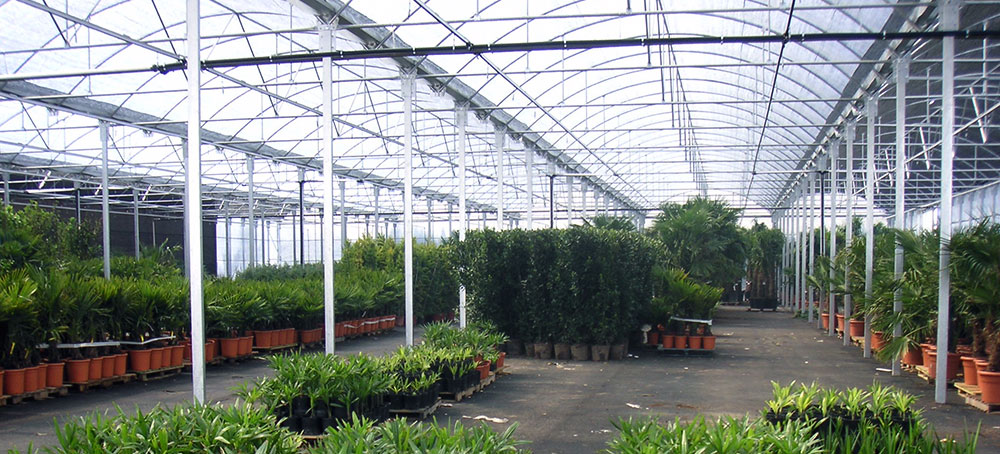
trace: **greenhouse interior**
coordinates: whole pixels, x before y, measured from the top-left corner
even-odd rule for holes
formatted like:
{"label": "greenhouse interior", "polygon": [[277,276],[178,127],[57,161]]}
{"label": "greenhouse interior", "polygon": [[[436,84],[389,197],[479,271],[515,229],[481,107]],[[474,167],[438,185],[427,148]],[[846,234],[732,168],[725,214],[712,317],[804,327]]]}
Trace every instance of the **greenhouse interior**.
{"label": "greenhouse interior", "polygon": [[1000,453],[1000,78],[1000,0],[462,0],[0,0],[0,448],[12,453],[197,452],[266,453]]}

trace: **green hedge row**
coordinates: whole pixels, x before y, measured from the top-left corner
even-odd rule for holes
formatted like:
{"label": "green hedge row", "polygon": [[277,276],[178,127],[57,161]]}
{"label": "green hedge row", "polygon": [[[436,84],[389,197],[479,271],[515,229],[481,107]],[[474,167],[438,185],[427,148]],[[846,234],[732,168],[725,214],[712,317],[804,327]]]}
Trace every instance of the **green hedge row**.
{"label": "green hedge row", "polygon": [[652,294],[651,269],[662,260],[663,252],[657,241],[635,232],[587,228],[574,228],[566,230],[489,230],[469,232],[465,241],[454,245],[460,280],[466,285],[469,307],[474,317],[490,321],[513,338],[524,341],[606,344],[624,339],[637,325],[640,313],[646,310]]}

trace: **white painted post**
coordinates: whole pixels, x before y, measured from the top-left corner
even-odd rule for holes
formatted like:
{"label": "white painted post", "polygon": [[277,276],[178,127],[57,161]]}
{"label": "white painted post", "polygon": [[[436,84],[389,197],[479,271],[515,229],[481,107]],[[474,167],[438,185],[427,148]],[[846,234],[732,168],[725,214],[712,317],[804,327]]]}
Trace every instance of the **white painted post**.
{"label": "white painted post", "polygon": [[501,126],[497,125],[495,128],[495,144],[497,155],[496,171],[497,179],[497,215],[496,228],[499,231],[504,229],[503,221],[504,215],[504,167],[503,162],[504,158],[505,136],[505,129]]}
{"label": "white painted post", "polygon": [[[865,185],[866,203],[866,214],[865,231],[866,251],[865,294],[866,300],[870,300],[873,294],[874,238],[874,210],[875,162],[874,157],[876,149],[876,134],[875,121],[877,114],[878,96],[870,96],[867,102],[867,126],[866,181]],[[871,357],[871,317],[866,313],[864,317],[865,326],[863,352],[865,358]]]}
{"label": "white painted post", "polygon": [[[808,245],[807,276],[814,277],[815,259],[815,238],[816,198],[816,175],[814,171],[809,173],[807,184],[809,195],[808,228],[807,232],[808,238]],[[814,318],[813,314],[815,302],[815,290],[811,285],[807,285],[807,322],[811,324]]]}
{"label": "white painted post", "polygon": [[204,348],[205,343],[204,328],[202,245],[201,174],[201,143],[200,130],[201,126],[200,97],[201,66],[200,57],[200,9],[198,0],[187,0],[187,26],[188,102],[187,137],[188,149],[185,180],[187,197],[185,209],[190,239],[186,252],[191,269],[189,284],[190,296],[192,352],[192,372],[193,398],[196,403],[204,403],[205,396],[204,381],[205,377]]}
{"label": "white painted post", "polygon": [[[322,259],[324,274],[324,330],[325,338],[324,349],[327,354],[335,354],[335,274],[334,261],[335,257],[334,222],[334,211],[333,142],[334,137],[333,124],[333,108],[332,59],[325,56],[322,60],[322,115],[320,148],[323,173],[322,177],[323,185],[322,246]],[[333,44],[333,35],[335,24],[319,24],[319,47],[321,52],[331,52]]]}
{"label": "white painted post", "polygon": [[835,278],[835,268],[832,264],[836,256],[837,238],[837,172],[838,158],[840,150],[840,139],[835,139],[829,151],[829,166],[831,178],[830,229],[829,255],[831,262],[829,273],[829,277],[831,281],[828,290],[829,294],[828,317],[828,336],[835,336],[836,315],[837,311],[836,302],[832,280]]}
{"label": "white painted post", "polygon": [[102,157],[102,171],[101,175],[102,183],[102,237],[103,269],[105,279],[110,279],[111,275],[110,264],[110,224],[109,201],[109,181],[108,158],[108,124],[104,121],[99,121],[99,129]]}
{"label": "white painted post", "polygon": [[534,177],[533,171],[534,163],[534,151],[530,146],[526,146],[524,150],[525,156],[526,183],[527,203],[527,210],[526,217],[527,223],[526,230],[532,230],[534,226],[534,187],[533,183]]}
{"label": "white painted post", "polygon": [[255,248],[256,250],[255,234],[256,224],[254,214],[254,159],[251,155],[246,157],[248,177],[248,231],[248,243],[249,265],[251,267],[256,265]]}
{"label": "white painted post", "polygon": [[[846,220],[845,247],[850,247],[853,241],[853,229],[854,215],[853,211],[854,193],[854,144],[856,129],[856,122],[853,120],[848,123],[846,132],[847,138],[846,161],[846,173],[845,188],[846,202],[845,206]],[[844,298],[844,325],[843,346],[851,346],[850,329],[850,321],[853,316],[852,299],[852,295],[849,291]],[[845,287],[850,288],[851,284],[851,278],[849,268],[845,266]]]}
{"label": "white painted post", "polygon": [[[467,114],[467,104],[459,102],[456,106],[456,126],[458,130],[457,144],[459,164],[459,240],[464,242],[468,226],[468,219],[466,193],[466,136]],[[466,313],[466,290],[464,284],[460,283],[459,292],[459,323],[461,328],[465,328],[467,324]]]}
{"label": "white painted post", "polygon": [[[896,163],[895,181],[896,185],[894,227],[898,230],[904,230],[905,195],[906,141],[905,133],[906,111],[906,85],[908,80],[909,66],[909,55],[904,55],[897,60],[896,65]],[[896,279],[902,279],[904,264],[904,253],[901,243],[897,237],[895,248],[894,265],[894,275]],[[893,312],[897,314],[903,311],[902,289],[897,289],[894,293]],[[901,366],[899,358],[893,358],[891,375],[896,376],[901,375]],[[893,337],[899,337],[903,334],[901,324],[897,322],[893,328]]]}
{"label": "white painted post", "polygon": [[[948,36],[942,40],[942,125],[940,216],[939,220],[940,232],[938,311],[936,377],[946,377],[950,311],[950,251],[948,247],[952,233],[952,206],[954,142],[954,123],[955,113],[954,90],[954,66],[955,52],[954,37]],[[958,0],[939,0],[941,15],[940,29],[951,31],[958,29]],[[946,394],[947,380],[935,380],[935,402],[946,403]]]}
{"label": "white painted post", "polygon": [[405,291],[405,317],[406,345],[413,345],[413,330],[414,326],[413,313],[413,176],[412,147],[413,137],[412,112],[414,81],[415,73],[411,70],[404,70],[401,74],[402,95],[404,104],[404,149],[405,171],[404,210],[404,269]]}

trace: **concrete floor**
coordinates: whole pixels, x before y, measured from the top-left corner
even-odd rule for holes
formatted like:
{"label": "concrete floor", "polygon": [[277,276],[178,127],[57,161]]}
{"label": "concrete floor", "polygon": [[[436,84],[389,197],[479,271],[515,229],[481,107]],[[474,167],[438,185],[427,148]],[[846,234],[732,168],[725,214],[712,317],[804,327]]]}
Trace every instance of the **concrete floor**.
{"label": "concrete floor", "polygon": [[[517,438],[533,441],[527,447],[537,453],[570,453],[599,452],[613,436],[612,418],[655,415],[662,420],[688,419],[700,413],[710,416],[758,414],[771,392],[771,380],[816,382],[829,387],[867,386],[874,380],[900,387],[920,397],[919,404],[940,433],[958,436],[982,423],[979,453],[1000,453],[1000,415],[987,415],[964,405],[954,391],[949,392],[949,405],[934,404],[932,387],[911,373],[896,378],[875,369],[883,365],[862,357],[859,349],[845,346],[787,313],[748,313],[742,308],[725,307],[719,310],[713,332],[719,337],[715,357],[666,357],[651,351],[633,351],[639,358],[607,363],[542,361],[513,358],[507,361],[512,373],[473,398],[440,409],[435,416],[442,423],[459,420],[468,423],[478,416],[507,419],[506,423],[489,423],[500,430],[517,421]],[[51,422],[96,411],[114,411],[114,403],[125,409],[182,402],[190,398],[190,378],[187,374],[157,382],[129,384],[86,394],[72,394],[67,397],[0,408],[0,451],[15,447],[50,445],[55,442]],[[213,401],[232,401],[234,385],[269,373],[264,360],[210,368],[206,396]],[[362,350],[378,354],[392,349],[404,342],[401,330],[389,335],[340,343],[337,351],[349,354]]]}

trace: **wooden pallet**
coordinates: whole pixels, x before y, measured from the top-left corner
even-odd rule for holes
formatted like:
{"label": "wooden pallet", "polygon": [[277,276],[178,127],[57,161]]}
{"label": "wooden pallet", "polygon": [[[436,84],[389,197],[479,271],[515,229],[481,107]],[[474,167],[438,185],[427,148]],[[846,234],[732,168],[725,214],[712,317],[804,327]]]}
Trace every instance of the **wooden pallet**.
{"label": "wooden pallet", "polygon": [[478,387],[478,391],[482,391],[486,387],[490,385],[495,382],[497,378],[497,374],[494,372],[490,372],[487,378],[481,380]]}
{"label": "wooden pallet", "polygon": [[134,371],[133,373],[139,381],[146,382],[165,378],[180,374],[184,366],[175,366],[157,369],[156,370],[138,371]]}
{"label": "wooden pallet", "polygon": [[238,356],[232,358],[220,356],[223,362],[231,364],[236,363],[242,362],[253,358],[254,354],[251,352],[250,354]]}
{"label": "wooden pallet", "polygon": [[661,345],[657,347],[657,351],[667,355],[684,356],[710,356],[714,355],[715,350],[680,348],[663,348]]}
{"label": "wooden pallet", "polygon": [[259,354],[271,353],[284,350],[298,348],[300,344],[296,343],[283,345],[267,347],[253,347],[254,353]]}
{"label": "wooden pallet", "polygon": [[433,404],[425,408],[408,410],[408,409],[389,410],[390,414],[405,417],[413,417],[419,419],[424,419],[436,412],[436,411],[440,406],[442,399],[438,398]]}
{"label": "wooden pallet", "polygon": [[495,369],[497,370],[493,373],[498,377],[502,375],[510,375],[513,373],[509,371],[509,366],[505,365],[505,366]]}
{"label": "wooden pallet", "polygon": [[70,385],[64,385],[60,387],[49,387],[31,392],[17,395],[4,395],[0,396],[0,406],[4,406],[9,404],[14,405],[20,404],[28,400],[34,400],[38,401],[48,399],[54,397],[68,395]]}
{"label": "wooden pallet", "polygon": [[440,399],[444,400],[448,400],[456,402],[460,402],[461,400],[472,396],[476,392],[480,385],[476,385],[457,393],[443,392],[439,392]]}
{"label": "wooden pallet", "polygon": [[980,396],[981,392],[978,386],[974,385],[968,385],[964,383],[956,383],[955,386],[959,391],[959,395],[965,398],[965,403],[986,413],[996,413],[1000,412],[1000,404],[992,404],[983,402]]}
{"label": "wooden pallet", "polygon": [[[918,377],[922,378],[929,383],[934,383],[935,379],[930,376],[928,370],[927,366],[914,366],[917,372]],[[958,383],[957,380],[953,379],[948,381],[947,385],[953,387]]]}
{"label": "wooden pallet", "polygon": [[[212,366],[220,364],[224,362],[224,358],[220,356],[216,356],[211,360],[205,362],[206,366]],[[185,360],[182,365],[184,372],[190,372],[192,364],[189,360]]]}
{"label": "wooden pallet", "polygon": [[917,368],[919,366],[906,364],[901,364],[901,370],[913,373],[918,373]]}
{"label": "wooden pallet", "polygon": [[309,444],[315,444],[327,437],[326,433],[318,435],[301,435],[302,439]]}
{"label": "wooden pallet", "polygon": [[88,392],[92,389],[97,387],[106,388],[118,383],[128,383],[136,379],[136,373],[125,373],[127,374],[103,379],[91,380],[87,382],[75,383],[67,383],[71,388],[81,393]]}

